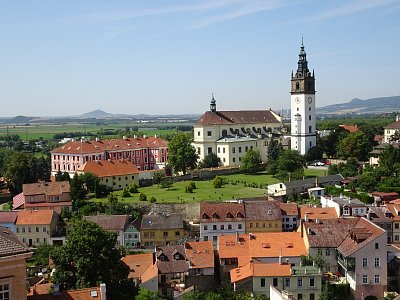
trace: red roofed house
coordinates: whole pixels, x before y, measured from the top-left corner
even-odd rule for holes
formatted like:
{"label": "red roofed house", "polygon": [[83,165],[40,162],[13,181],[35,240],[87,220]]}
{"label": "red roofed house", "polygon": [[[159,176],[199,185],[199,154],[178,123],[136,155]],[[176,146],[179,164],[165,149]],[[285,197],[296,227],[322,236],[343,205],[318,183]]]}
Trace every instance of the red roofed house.
{"label": "red roofed house", "polygon": [[205,112],[197,121],[194,125],[194,140],[193,145],[197,150],[201,161],[207,154],[214,153],[219,157],[221,165],[226,166],[239,166],[241,158],[245,155],[248,150],[252,149],[260,151],[262,161],[267,161],[267,150],[273,133],[281,133],[282,123],[281,117],[271,110],[237,111],[217,111],[214,97],[211,98],[210,111]]}
{"label": "red roofed house", "polygon": [[10,229],[0,226],[0,299],[5,300],[7,299],[26,300],[26,259],[31,257],[32,253],[30,253],[28,248],[20,242],[13,232]]}
{"label": "red roofed house", "polygon": [[353,133],[359,131],[359,127],[358,129],[357,125],[350,125],[342,124],[344,125],[340,125],[338,126],[351,133]]}
{"label": "red roofed house", "polygon": [[56,175],[58,171],[67,172],[72,178],[80,166],[89,161],[121,160],[122,159],[128,160],[135,164],[139,170],[147,170],[160,169],[164,168],[167,162],[168,154],[168,148],[167,141],[157,137],[149,137],[143,136],[143,138],[129,138],[106,140],[90,140],[72,141],[51,151],[51,175]]}
{"label": "red roofed house", "polygon": [[129,186],[131,183],[135,183],[139,186],[139,172],[136,166],[131,162],[127,160],[106,160],[104,161],[89,161],[85,163],[77,169],[77,174],[86,173],[91,173],[99,177],[100,183],[114,190],[122,189]]}
{"label": "red roofed house", "polygon": [[396,132],[396,131],[400,130],[400,120],[398,115],[396,118],[396,121],[384,127],[384,137],[383,142],[385,143],[389,143],[391,142],[391,138]]}
{"label": "red roofed house", "polygon": [[126,255],[122,260],[125,264],[129,266],[130,272],[128,277],[133,279],[136,285],[147,289],[151,291],[158,292],[158,270],[157,265],[155,261],[155,253],[144,253],[141,254]]}
{"label": "red roofed house", "polygon": [[[40,285],[36,285],[36,286],[30,293],[27,298],[29,300],[107,300],[106,293],[106,285],[102,282],[99,287],[84,288],[76,290],[58,291],[53,293],[49,293],[44,291],[44,293],[37,293],[37,289],[43,290],[46,287],[40,288]],[[44,286],[49,286],[46,284],[40,284]]]}
{"label": "red roofed house", "polygon": [[[40,210],[47,209],[53,210],[60,214],[62,209],[65,208],[71,210],[72,208],[72,203],[70,195],[70,185],[68,181],[61,181],[59,182],[42,182],[26,184],[23,184],[23,191],[22,193],[24,202],[23,205],[26,210]],[[22,198],[22,196],[18,195],[14,198],[17,200]]]}

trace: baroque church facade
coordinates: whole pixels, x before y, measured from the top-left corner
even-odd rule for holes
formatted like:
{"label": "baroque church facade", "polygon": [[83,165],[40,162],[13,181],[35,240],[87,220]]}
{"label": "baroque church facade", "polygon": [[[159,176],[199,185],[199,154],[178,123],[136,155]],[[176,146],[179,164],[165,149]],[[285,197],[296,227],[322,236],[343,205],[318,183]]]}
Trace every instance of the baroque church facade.
{"label": "baroque church facade", "polygon": [[[263,162],[267,161],[268,146],[273,139],[283,140],[287,135],[281,116],[270,109],[266,110],[222,111],[217,110],[216,100],[213,95],[210,105],[210,109],[201,116],[194,125],[194,140],[193,145],[196,149],[200,160],[204,159],[209,153],[215,153],[220,160],[220,166],[240,166],[242,157],[251,149],[259,151]],[[316,145],[315,110],[315,85],[314,72],[310,73],[303,42],[299,52],[298,70],[291,77],[291,128],[290,139],[291,149],[298,151],[302,154],[306,154],[310,148]]]}

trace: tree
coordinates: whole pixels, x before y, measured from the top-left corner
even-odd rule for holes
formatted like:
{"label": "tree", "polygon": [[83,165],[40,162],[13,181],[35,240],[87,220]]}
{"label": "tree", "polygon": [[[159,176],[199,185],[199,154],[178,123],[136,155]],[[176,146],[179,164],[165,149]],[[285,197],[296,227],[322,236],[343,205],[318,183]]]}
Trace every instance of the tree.
{"label": "tree", "polygon": [[203,168],[207,168],[218,167],[220,162],[220,158],[214,153],[212,152],[208,154],[204,157],[204,158],[199,164],[200,167]]}
{"label": "tree", "polygon": [[368,138],[364,133],[358,131],[349,134],[344,138],[340,142],[337,148],[337,154],[339,158],[343,159],[347,159],[351,157],[357,158],[359,160],[364,161],[368,159],[368,155],[371,149]]}
{"label": "tree", "polygon": [[387,145],[379,156],[379,167],[387,168],[391,174],[394,172],[396,165],[400,163],[400,148],[396,148],[392,145]]}
{"label": "tree", "polygon": [[55,176],[55,180],[59,182],[60,181],[70,181],[71,179],[68,173],[69,172],[64,172],[58,171]]}
{"label": "tree", "polygon": [[271,141],[268,146],[267,153],[267,157],[269,162],[277,160],[279,156],[283,150],[282,145],[276,140],[271,140]]}
{"label": "tree", "polygon": [[160,184],[162,180],[165,176],[162,172],[155,172],[153,175],[153,184],[157,184],[159,188],[159,184]]}
{"label": "tree", "polygon": [[136,295],[135,300],[161,300],[165,299],[159,294],[161,293],[157,292],[150,291],[144,288],[140,288],[139,293]]}
{"label": "tree", "polygon": [[391,137],[390,135],[389,142],[394,143],[398,143],[400,140],[400,130],[396,130],[394,134]]}
{"label": "tree", "polygon": [[161,188],[166,188],[168,190],[172,187],[174,183],[171,177],[165,177],[161,182]]}
{"label": "tree", "polygon": [[73,178],[71,179],[70,184],[70,195],[73,201],[75,208],[79,208],[81,204],[81,200],[85,199],[85,198],[88,193],[87,189],[86,188],[83,176],[78,174],[75,174]]}
{"label": "tree", "polygon": [[221,188],[223,186],[224,182],[223,178],[219,176],[216,176],[212,182],[214,188]]}
{"label": "tree", "polygon": [[242,157],[240,167],[241,170],[247,173],[254,173],[261,169],[260,168],[260,167],[262,163],[260,152],[257,150],[249,149],[246,154]]}
{"label": "tree", "polygon": [[168,157],[169,155],[168,162],[173,168],[175,172],[183,172],[185,175],[188,168],[194,169],[196,166],[198,158],[198,154],[192,144],[193,140],[189,135],[184,133],[178,132],[172,139],[168,144]]}
{"label": "tree", "polygon": [[283,179],[289,176],[293,179],[295,178],[302,177],[304,173],[304,168],[306,164],[305,159],[298,151],[294,150],[287,149],[282,152],[277,161],[277,165],[276,169],[277,173],[277,177]]}
{"label": "tree", "polygon": [[130,271],[128,266],[120,260],[124,254],[122,249],[115,247],[117,239],[116,233],[107,232],[94,223],[83,219],[74,221],[66,242],[63,246],[57,247],[51,253],[51,257],[55,265],[55,271],[52,277],[52,282],[60,284],[61,289],[68,289],[72,288],[76,289],[96,286],[100,283],[105,283],[107,287],[107,298],[112,300],[123,299],[131,299],[135,294],[134,282],[128,277]]}

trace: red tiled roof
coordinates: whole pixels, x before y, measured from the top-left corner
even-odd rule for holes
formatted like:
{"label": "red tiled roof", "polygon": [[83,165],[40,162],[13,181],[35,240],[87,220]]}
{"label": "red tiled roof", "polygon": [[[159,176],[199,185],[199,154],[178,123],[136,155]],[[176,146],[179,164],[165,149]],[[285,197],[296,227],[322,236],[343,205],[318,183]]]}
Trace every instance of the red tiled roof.
{"label": "red tiled roof", "polygon": [[129,278],[141,278],[145,271],[153,265],[153,253],[145,253],[143,254],[126,255],[122,260],[125,264],[129,266],[130,269]]}
{"label": "red tiled roof", "polygon": [[0,223],[15,223],[18,213],[17,211],[0,211]]}
{"label": "red tiled roof", "polygon": [[132,162],[125,160],[106,160],[104,161],[88,161],[81,166],[76,170],[86,173],[91,173],[99,177],[103,177],[118,176],[127,175],[138,174],[139,172],[136,166]]}
{"label": "red tiled roof", "polygon": [[69,142],[62,146],[54,149],[50,152],[53,154],[88,154],[103,153],[106,151],[114,152],[113,151],[129,150],[147,148],[152,148],[167,147],[167,141],[163,139],[156,137],[148,137],[146,138],[133,138],[121,139],[101,140],[97,141],[93,140],[85,141],[77,141]]}
{"label": "red tiled roof", "polygon": [[[161,274],[174,273],[181,273],[189,271],[189,265],[186,259],[185,254],[185,250],[183,245],[176,245],[174,246],[168,246],[158,247],[156,254],[158,259],[157,262],[157,266]],[[174,257],[179,255],[179,258]]]}
{"label": "red tiled roof", "polygon": [[13,197],[13,209],[15,209],[19,208],[25,204],[25,197],[23,193],[21,193]]}
{"label": "red tiled roof", "polygon": [[5,227],[1,226],[0,227],[0,257],[2,257],[20,254],[29,252],[29,249],[21,243],[13,232],[9,229]]}
{"label": "red tiled roof", "polygon": [[83,216],[83,218],[87,220],[95,223],[101,227],[106,230],[119,230],[123,231],[129,222],[129,215],[94,215],[92,216]]}
{"label": "red tiled roof", "polygon": [[[233,222],[240,221],[244,221],[245,215],[245,209],[244,204],[236,203],[218,203],[202,202],[200,205],[200,216],[201,222],[214,222],[217,220],[220,222],[230,221]],[[217,218],[213,218],[214,215]]]}
{"label": "red tiled roof", "polygon": [[185,245],[186,258],[190,261],[193,268],[214,268],[214,254],[213,245],[211,241],[207,241],[201,242],[187,242]]}
{"label": "red tiled roof", "polygon": [[384,127],[384,129],[400,129],[400,120],[398,121],[397,121],[387,125],[387,126]]}
{"label": "red tiled roof", "polygon": [[298,215],[298,207],[297,203],[289,202],[285,203],[281,202],[278,202],[281,209],[283,215],[289,215],[293,216],[294,215]]}
{"label": "red tiled roof", "polygon": [[[55,295],[51,294],[39,295],[29,295],[27,296],[27,300],[99,300],[101,299],[100,294],[100,288],[96,287],[92,288],[87,288],[78,290],[62,291],[59,294]],[[90,292],[96,292],[96,296],[92,296]]]}
{"label": "red tiled roof", "polygon": [[64,193],[69,193],[70,191],[70,185],[68,181],[61,181],[59,182],[42,182],[26,184],[23,184],[23,192],[24,196],[37,195],[60,195]]}
{"label": "red tiled roof", "polygon": [[317,219],[322,219],[320,220],[327,219],[333,219],[338,218],[337,212],[336,212],[335,208],[331,207],[317,207],[299,206],[300,214],[301,219],[305,219],[305,215],[307,215],[308,219],[316,220]]}
{"label": "red tiled roof", "polygon": [[340,127],[347,131],[351,133],[359,131],[358,127],[356,126],[358,125],[352,125],[342,124],[344,125],[339,125],[339,127]]}
{"label": "red tiled roof", "polygon": [[291,268],[290,264],[268,263],[261,263],[256,260],[252,260],[245,265],[231,270],[230,273],[231,282],[234,283],[254,276],[257,277],[270,277],[274,276],[278,277],[291,276]]}
{"label": "red tiled roof", "polygon": [[209,125],[239,124],[250,123],[256,124],[257,123],[280,123],[279,116],[278,116],[270,110],[256,110],[252,111],[219,111],[215,112],[207,111],[199,118],[195,124],[200,126]]}
{"label": "red tiled roof", "polygon": [[270,200],[268,201],[245,201],[245,213],[247,221],[253,221],[276,220],[281,221],[282,217],[280,208],[277,202],[278,201]]}
{"label": "red tiled roof", "polygon": [[18,212],[18,215],[16,223],[18,225],[29,225],[33,224],[34,225],[38,224],[43,225],[50,225],[55,213],[53,210],[22,210]]}
{"label": "red tiled roof", "polygon": [[383,140],[383,136],[381,135],[375,135],[373,139],[375,142],[381,142]]}
{"label": "red tiled roof", "polygon": [[400,221],[400,202],[399,204],[387,203],[386,205],[387,209],[391,212],[393,216],[393,220],[396,221]]}
{"label": "red tiled roof", "polygon": [[25,208],[40,207],[63,207],[72,206],[72,201],[64,201],[60,202],[35,202],[31,203],[27,202],[25,204]]}

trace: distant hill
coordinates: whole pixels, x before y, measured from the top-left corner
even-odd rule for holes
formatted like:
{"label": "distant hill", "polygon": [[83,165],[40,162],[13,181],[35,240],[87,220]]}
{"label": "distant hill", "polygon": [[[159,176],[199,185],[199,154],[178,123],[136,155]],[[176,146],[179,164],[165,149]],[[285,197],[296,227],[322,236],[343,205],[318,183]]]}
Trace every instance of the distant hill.
{"label": "distant hill", "polygon": [[102,118],[113,117],[113,114],[102,111],[104,110],[97,109],[90,112],[86,113],[85,113],[79,116],[79,117],[94,118]]}
{"label": "distant hill", "polygon": [[385,97],[373,98],[362,100],[364,99],[355,98],[348,102],[347,103],[335,104],[323,107],[320,107],[316,109],[317,114],[334,114],[338,115],[349,114],[360,114],[383,113],[396,111],[400,111],[400,96],[392,96],[390,97]]}

